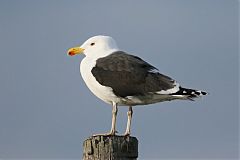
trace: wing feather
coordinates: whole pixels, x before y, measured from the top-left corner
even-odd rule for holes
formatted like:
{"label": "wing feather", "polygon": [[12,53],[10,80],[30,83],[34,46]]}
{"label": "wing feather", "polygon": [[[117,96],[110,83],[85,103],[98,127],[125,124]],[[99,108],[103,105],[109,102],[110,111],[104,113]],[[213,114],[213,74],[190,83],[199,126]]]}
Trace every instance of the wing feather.
{"label": "wing feather", "polygon": [[140,58],[126,53],[122,51],[116,51],[108,56],[98,59],[95,66],[92,70],[92,73],[98,82],[102,85],[107,86],[112,88],[114,93],[118,96],[123,97],[141,95],[157,92],[170,89],[175,87],[175,81],[169,77],[158,72],[155,71],[158,69],[151,65]]}

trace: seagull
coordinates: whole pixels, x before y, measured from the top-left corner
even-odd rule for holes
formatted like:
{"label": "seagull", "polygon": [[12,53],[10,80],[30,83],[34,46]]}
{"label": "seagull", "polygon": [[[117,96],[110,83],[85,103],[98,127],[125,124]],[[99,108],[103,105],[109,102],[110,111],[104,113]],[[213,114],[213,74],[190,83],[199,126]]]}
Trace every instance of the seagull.
{"label": "seagull", "polygon": [[128,117],[126,130],[124,135],[129,137],[133,112],[132,106],[145,105],[166,101],[177,100],[194,100],[194,98],[200,97],[208,93],[200,90],[184,88],[180,86],[180,84],[170,77],[160,73],[158,69],[137,56],[128,53],[119,49],[114,39],[109,36],[98,35],[90,38],[84,42],[81,46],[73,47],[68,50],[68,55],[72,56],[83,53],[85,56],[80,64],[80,72],[85,83],[92,93],[103,101],[111,105],[112,105],[112,123],[110,132],[104,135],[116,135],[116,119],[118,110],[118,106],[128,106],[127,118]]}

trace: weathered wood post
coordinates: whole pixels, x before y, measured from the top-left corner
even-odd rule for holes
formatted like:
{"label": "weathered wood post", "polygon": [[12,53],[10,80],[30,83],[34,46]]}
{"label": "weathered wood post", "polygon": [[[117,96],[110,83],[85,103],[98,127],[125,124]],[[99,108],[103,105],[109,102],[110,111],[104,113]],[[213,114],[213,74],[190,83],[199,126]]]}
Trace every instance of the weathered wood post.
{"label": "weathered wood post", "polygon": [[137,160],[138,154],[138,141],[136,137],[122,136],[108,136],[101,135],[97,136],[94,136],[90,137],[84,141],[83,146],[83,160]]}

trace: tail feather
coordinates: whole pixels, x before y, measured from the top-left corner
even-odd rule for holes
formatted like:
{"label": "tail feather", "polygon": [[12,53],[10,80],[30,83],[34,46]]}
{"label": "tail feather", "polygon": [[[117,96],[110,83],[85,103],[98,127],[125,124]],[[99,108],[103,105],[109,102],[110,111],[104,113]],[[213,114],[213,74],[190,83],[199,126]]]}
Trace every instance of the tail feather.
{"label": "tail feather", "polygon": [[209,94],[207,92],[199,90],[191,89],[179,87],[179,89],[176,93],[172,93],[172,95],[179,95],[186,96],[187,98],[187,99],[191,100],[195,100],[193,99],[195,98]]}

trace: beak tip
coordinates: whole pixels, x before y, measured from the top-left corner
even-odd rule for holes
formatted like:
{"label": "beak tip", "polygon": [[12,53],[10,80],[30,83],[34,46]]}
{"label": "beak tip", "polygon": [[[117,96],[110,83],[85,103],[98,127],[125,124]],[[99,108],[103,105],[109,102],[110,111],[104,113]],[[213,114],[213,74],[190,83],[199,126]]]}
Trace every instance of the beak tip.
{"label": "beak tip", "polygon": [[76,54],[73,52],[68,52],[68,54],[67,52],[68,56],[74,56]]}

